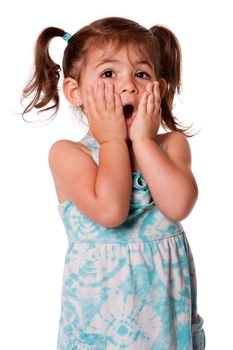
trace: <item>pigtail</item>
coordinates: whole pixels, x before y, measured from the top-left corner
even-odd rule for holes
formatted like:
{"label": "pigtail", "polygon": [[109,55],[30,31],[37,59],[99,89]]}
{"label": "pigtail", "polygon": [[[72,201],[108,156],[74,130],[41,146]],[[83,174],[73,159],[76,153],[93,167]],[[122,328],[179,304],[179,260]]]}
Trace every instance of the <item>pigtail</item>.
{"label": "pigtail", "polygon": [[[33,96],[31,101],[24,110],[23,114],[30,112],[33,108],[40,109],[40,112],[46,111],[55,108],[54,116],[57,112],[59,107],[59,103],[58,84],[61,69],[59,65],[54,62],[51,58],[49,52],[49,45],[51,40],[55,37],[63,37],[66,32],[61,29],[53,27],[48,27],[42,31],[37,40],[35,48],[35,60],[34,73],[31,79],[24,89],[23,92],[22,99],[25,99],[31,96]],[[43,108],[51,102],[52,100],[53,104],[46,108]]]}
{"label": "pigtail", "polygon": [[175,35],[167,28],[159,25],[156,25],[150,29],[154,36],[156,38],[160,48],[160,69],[159,76],[165,79],[168,85],[166,93],[161,102],[162,112],[162,121],[163,125],[171,130],[176,131],[180,131],[184,133],[189,129],[187,128],[183,129],[179,124],[172,112],[173,107],[173,103],[174,97],[176,93],[180,94],[181,82],[181,62],[182,58],[180,46],[178,41]]}

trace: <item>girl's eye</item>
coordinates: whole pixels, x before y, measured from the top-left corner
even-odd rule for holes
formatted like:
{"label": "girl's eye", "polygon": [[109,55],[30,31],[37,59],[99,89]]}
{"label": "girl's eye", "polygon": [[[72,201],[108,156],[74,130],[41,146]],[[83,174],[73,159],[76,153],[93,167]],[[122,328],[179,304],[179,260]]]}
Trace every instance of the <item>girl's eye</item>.
{"label": "girl's eye", "polygon": [[150,79],[150,75],[148,73],[141,71],[143,72],[137,72],[136,75],[138,78],[146,79]]}
{"label": "girl's eye", "polygon": [[106,71],[101,75],[105,78],[112,78],[114,75],[113,71],[109,70],[107,71]]}

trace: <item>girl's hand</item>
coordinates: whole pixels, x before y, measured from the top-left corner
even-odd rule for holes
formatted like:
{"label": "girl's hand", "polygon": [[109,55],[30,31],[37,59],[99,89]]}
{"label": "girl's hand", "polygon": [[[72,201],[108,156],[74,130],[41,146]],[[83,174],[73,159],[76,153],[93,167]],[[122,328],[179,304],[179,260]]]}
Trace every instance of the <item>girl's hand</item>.
{"label": "girl's hand", "polygon": [[111,141],[126,141],[127,135],[127,130],[123,113],[123,109],[120,97],[117,93],[114,92],[114,88],[111,83],[105,84],[101,80],[97,85],[95,93],[92,87],[87,87],[87,108],[85,111],[87,115],[92,133],[93,135],[100,144]]}
{"label": "girl's hand", "polygon": [[159,87],[159,83],[157,81],[153,83],[147,83],[146,90],[143,94],[139,103],[137,112],[134,120],[129,131],[129,136],[132,142],[138,139],[146,139],[150,138],[154,139],[154,137],[157,133],[161,122],[160,93]]}

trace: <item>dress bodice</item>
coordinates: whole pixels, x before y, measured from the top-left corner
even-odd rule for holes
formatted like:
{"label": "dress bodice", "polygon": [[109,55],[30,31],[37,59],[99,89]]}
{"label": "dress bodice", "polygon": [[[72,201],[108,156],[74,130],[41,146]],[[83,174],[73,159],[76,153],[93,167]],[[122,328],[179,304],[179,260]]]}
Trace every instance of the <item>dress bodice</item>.
{"label": "dress bodice", "polygon": [[[135,172],[132,175],[132,189],[129,213],[127,218],[123,224],[115,228],[106,228],[96,223],[91,219],[83,214],[69,199],[59,205],[59,211],[67,232],[70,241],[101,242],[122,242],[138,242],[151,240],[180,233],[183,231],[182,225],[179,223],[171,221],[162,214],[154,202],[146,182],[141,173]],[[80,142],[90,149],[93,158],[97,165],[99,164],[99,145],[95,139],[87,135]]]}
{"label": "dress bodice", "polygon": [[[196,297],[196,282],[194,262],[186,236],[180,223],[173,222],[164,216],[154,202],[146,182],[141,173],[135,171],[132,175],[132,191],[128,216],[123,224],[114,228],[104,228],[83,214],[69,199],[58,206],[69,240],[65,261],[61,315],[57,350],[88,350],[113,350],[126,349],[130,350],[149,349],[160,349],[167,350],[186,349],[205,350],[205,336],[202,327],[203,319],[197,314]],[[89,149],[97,165],[99,161],[99,146],[95,139],[86,135],[81,141]]]}

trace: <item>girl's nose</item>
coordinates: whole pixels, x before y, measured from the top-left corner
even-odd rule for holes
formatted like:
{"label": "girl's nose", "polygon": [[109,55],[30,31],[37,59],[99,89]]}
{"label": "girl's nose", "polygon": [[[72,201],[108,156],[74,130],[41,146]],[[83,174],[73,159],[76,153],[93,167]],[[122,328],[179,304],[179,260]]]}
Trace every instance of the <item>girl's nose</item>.
{"label": "girl's nose", "polygon": [[136,85],[132,78],[128,78],[124,80],[121,85],[121,93],[129,92],[127,93],[131,94],[134,94],[138,92],[137,86]]}

